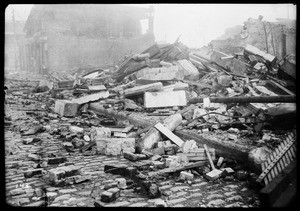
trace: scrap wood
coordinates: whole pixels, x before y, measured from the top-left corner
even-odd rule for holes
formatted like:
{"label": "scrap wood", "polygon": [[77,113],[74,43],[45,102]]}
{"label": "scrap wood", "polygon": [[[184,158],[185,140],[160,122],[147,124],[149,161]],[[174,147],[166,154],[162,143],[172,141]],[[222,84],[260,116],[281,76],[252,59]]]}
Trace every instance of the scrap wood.
{"label": "scrap wood", "polygon": [[84,152],[97,144],[95,143],[97,142],[94,141],[90,142],[90,143],[86,145],[81,148],[80,149],[81,152]]}
{"label": "scrap wood", "polygon": [[198,161],[200,162],[191,163],[184,166],[176,167],[171,167],[156,171],[157,172],[149,172],[148,175],[150,178],[155,176],[157,175],[169,173],[173,173],[178,171],[182,171],[203,166],[203,161]]}
{"label": "scrap wood", "polygon": [[161,123],[157,123],[155,126],[156,129],[158,130],[167,137],[173,142],[180,147],[185,142],[183,141],[177,136],[173,133],[167,128],[162,125]]}
{"label": "scrap wood", "polygon": [[212,160],[211,156],[207,147],[205,143],[204,145],[203,145],[208,158],[210,164],[212,168],[212,171],[209,172],[205,174],[205,177],[210,180],[212,181],[218,179],[221,175],[222,177],[223,171],[216,169]]}
{"label": "scrap wood", "polygon": [[[290,95],[281,95],[277,96],[258,96],[238,97],[230,97],[232,98],[224,97],[215,97],[209,98],[210,102],[217,103],[281,103],[279,102],[295,103],[296,101],[296,96]],[[203,103],[203,99],[205,98],[193,98],[189,100],[189,103]]]}
{"label": "scrap wood", "polygon": [[72,100],[73,103],[76,103],[80,105],[83,104],[93,101],[99,100],[100,99],[107,98],[109,96],[109,92],[107,91],[102,92],[104,91],[94,94],[84,96],[79,98],[73,99]]}

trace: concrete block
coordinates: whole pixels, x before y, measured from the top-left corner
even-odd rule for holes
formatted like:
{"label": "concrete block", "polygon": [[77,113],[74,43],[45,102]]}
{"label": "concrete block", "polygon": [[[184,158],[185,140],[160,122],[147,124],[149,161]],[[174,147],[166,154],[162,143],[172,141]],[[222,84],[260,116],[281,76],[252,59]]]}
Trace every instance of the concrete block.
{"label": "concrete block", "polygon": [[97,147],[98,150],[100,154],[112,155],[114,156],[123,154],[123,152],[135,153],[135,139],[133,138],[99,138],[101,139],[96,141]]}
{"label": "concrete block", "polygon": [[115,156],[117,155],[121,155],[122,149],[121,144],[122,146],[122,140],[117,138],[115,138],[111,140],[104,140],[106,141],[106,145],[105,154],[107,155],[111,155]]}
{"label": "concrete block", "polygon": [[179,178],[183,180],[190,180],[194,179],[194,175],[191,173],[185,171],[181,171],[180,174]]}
{"label": "concrete block", "polygon": [[135,138],[122,138],[122,145],[121,143],[122,152],[130,152],[134,153],[135,151]]}
{"label": "concrete block", "polygon": [[91,141],[94,141],[101,140],[101,138],[104,138],[111,137],[111,132],[109,128],[103,127],[96,127],[92,126],[90,131],[90,135]]}
{"label": "concrete block", "polygon": [[186,94],[184,90],[179,90],[178,91],[174,91],[154,92],[145,92],[144,95],[144,104],[145,108],[153,108],[166,107],[181,106],[185,106],[187,105],[187,101]]}
{"label": "concrete block", "polygon": [[207,178],[209,180],[213,181],[217,179],[222,176],[223,172],[221,170],[215,169],[209,172],[210,173],[205,174],[205,178]]}
{"label": "concrete block", "polygon": [[96,143],[98,153],[102,155],[105,155],[106,147],[106,141],[104,140],[97,140]]}
{"label": "concrete block", "polygon": [[56,100],[55,103],[54,112],[60,114],[58,115],[64,116],[71,117],[76,115],[78,108],[78,104],[74,102],[67,100]]}

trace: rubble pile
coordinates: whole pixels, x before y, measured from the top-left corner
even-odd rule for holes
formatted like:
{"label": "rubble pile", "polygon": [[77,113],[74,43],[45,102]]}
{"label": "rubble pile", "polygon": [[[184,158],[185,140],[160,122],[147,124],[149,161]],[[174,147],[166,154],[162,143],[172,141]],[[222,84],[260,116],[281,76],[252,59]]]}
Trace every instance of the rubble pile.
{"label": "rubble pile", "polygon": [[[59,200],[68,199],[66,203],[70,206],[76,199],[70,197],[76,186],[86,184],[90,192],[77,194],[88,197],[92,206],[171,206],[182,203],[193,206],[214,207],[227,205],[233,207],[246,206],[259,207],[259,200],[253,196],[250,200],[247,194],[253,194],[259,185],[254,181],[262,170],[260,164],[266,160],[269,152],[280,144],[287,131],[295,128],[295,94],[286,88],[284,79],[278,79],[279,69],[291,76],[291,66],[286,65],[287,60],[278,62],[275,56],[268,54],[248,44],[241,53],[230,55],[218,51],[190,50],[177,40],[172,45],[152,45],[142,53],[129,56],[112,71],[101,69],[82,74],[76,74],[68,76],[53,74],[38,80],[38,84],[24,80],[7,79],[5,122],[6,129],[19,133],[17,139],[10,133],[5,133],[6,139],[12,140],[6,146],[6,156],[12,160],[7,162],[8,168],[27,181],[41,179],[42,186],[47,187],[48,193],[34,193],[35,189],[30,192],[30,200],[24,196],[15,200],[16,196],[24,194],[21,189],[19,193],[11,187],[15,184],[13,178],[7,191],[16,205],[29,204],[35,206],[45,205],[43,198],[47,196],[46,205],[59,206]],[[21,175],[16,156],[23,156],[24,160]],[[243,197],[236,195],[238,186],[242,186]],[[21,109],[16,106],[21,103],[25,109]],[[77,206],[85,204],[83,198]],[[64,191],[63,187],[73,187]],[[26,90],[24,84],[31,88]],[[221,190],[227,193],[222,196]],[[129,199],[132,195],[136,200]],[[63,195],[57,197],[57,192]],[[16,152],[23,149],[23,153]]]}

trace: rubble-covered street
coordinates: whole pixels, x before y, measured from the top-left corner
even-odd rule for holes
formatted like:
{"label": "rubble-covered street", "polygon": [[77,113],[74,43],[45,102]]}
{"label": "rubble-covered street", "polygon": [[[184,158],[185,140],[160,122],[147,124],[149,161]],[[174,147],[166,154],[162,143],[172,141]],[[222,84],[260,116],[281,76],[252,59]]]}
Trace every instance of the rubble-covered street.
{"label": "rubble-covered street", "polygon": [[48,207],[235,207],[251,208],[288,206],[292,203],[296,194],[296,134],[295,55],[287,54],[284,58],[261,49],[248,40],[247,36],[254,40],[250,29],[261,19],[249,20],[245,24],[248,28],[247,35],[237,35],[235,43],[242,42],[247,43],[237,48],[232,41],[212,41],[210,45],[198,49],[190,48],[180,41],[180,36],[172,44],[161,44],[155,43],[136,53],[126,54],[112,66],[105,68],[80,68],[67,71],[6,71],[5,77],[4,126],[5,152],[5,188],[7,204],[13,206]]}

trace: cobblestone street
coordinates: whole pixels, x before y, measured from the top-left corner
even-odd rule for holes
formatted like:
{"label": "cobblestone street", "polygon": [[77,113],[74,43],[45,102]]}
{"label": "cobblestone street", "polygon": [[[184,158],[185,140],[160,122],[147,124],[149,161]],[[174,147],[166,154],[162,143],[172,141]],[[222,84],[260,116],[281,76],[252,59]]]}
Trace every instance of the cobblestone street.
{"label": "cobblestone street", "polygon": [[[170,175],[168,178],[156,180],[163,195],[158,199],[150,199],[139,191],[138,187],[130,185],[130,180],[127,180],[127,189],[120,190],[120,197],[115,201],[111,203],[96,202],[100,200],[100,196],[104,189],[105,185],[113,184],[117,178],[122,177],[108,173],[104,173],[104,165],[109,164],[124,164],[131,165],[133,164],[122,156],[109,156],[99,155],[85,156],[77,149],[73,152],[69,152],[62,146],[63,140],[59,135],[54,135],[58,128],[62,129],[79,121],[77,118],[53,118],[50,113],[39,120],[31,115],[26,115],[26,111],[17,111],[20,110],[29,110],[33,104],[37,107],[41,107],[45,104],[43,102],[30,99],[24,99],[25,94],[18,96],[8,96],[8,103],[5,108],[6,114],[11,117],[13,124],[5,127],[6,173],[6,197],[7,203],[16,206],[77,206],[81,207],[108,206],[129,206],[146,207],[161,206],[178,207],[182,206],[187,207],[259,207],[259,201],[257,197],[257,193],[249,187],[249,181],[240,181],[234,178],[219,179],[213,182],[207,180],[198,174],[193,181],[185,182],[178,182],[175,175]],[[91,175],[90,180],[81,183],[59,187],[54,187],[46,183],[41,175],[25,178],[24,173],[40,169],[46,170],[53,169],[60,166],[73,166],[80,167],[83,174],[87,174]],[[36,124],[41,124],[52,129],[34,135],[24,136],[18,131]],[[30,155],[42,156],[40,158],[59,157],[66,157],[67,161],[63,163],[50,165],[42,163]],[[23,141],[29,138],[41,139],[40,141],[29,144],[24,144]],[[30,105],[20,105],[18,102],[31,102]],[[42,194],[46,191],[46,197]]]}

